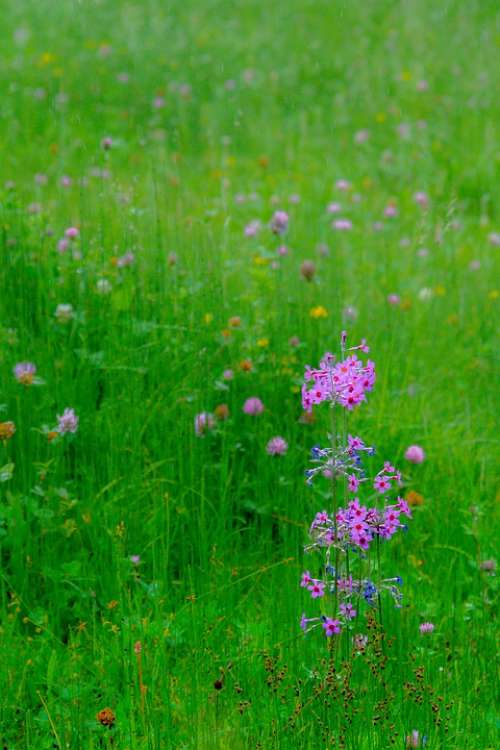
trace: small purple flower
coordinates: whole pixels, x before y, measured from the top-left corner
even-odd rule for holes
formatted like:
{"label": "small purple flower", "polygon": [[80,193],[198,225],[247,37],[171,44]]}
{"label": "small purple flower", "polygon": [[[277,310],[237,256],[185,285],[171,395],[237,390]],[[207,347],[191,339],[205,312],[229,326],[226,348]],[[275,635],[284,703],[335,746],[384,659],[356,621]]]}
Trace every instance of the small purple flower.
{"label": "small purple flower", "polygon": [[354,139],[355,143],[360,144],[365,143],[369,138],[370,134],[368,130],[364,129],[363,130],[357,131],[355,134]]}
{"label": "small purple flower", "polygon": [[332,228],[341,231],[352,230],[352,224],[351,220],[344,218],[339,218],[332,223]]}
{"label": "small purple flower", "polygon": [[407,460],[412,463],[417,464],[422,463],[425,459],[425,455],[424,451],[421,446],[415,445],[409,446],[404,455]]}
{"label": "small purple flower", "polygon": [[113,144],[113,141],[111,137],[107,136],[108,137],[104,137],[101,141],[101,146],[105,151],[110,150]]}
{"label": "small purple flower", "polygon": [[374,483],[374,487],[378,492],[382,494],[389,491],[391,487],[390,478],[386,477],[380,475],[375,478]]}
{"label": "small purple flower", "polygon": [[224,380],[231,380],[234,378],[234,374],[233,370],[228,368],[223,371],[223,375],[222,375]]}
{"label": "small purple flower", "polygon": [[313,580],[308,587],[309,592],[310,591],[312,599],[319,598],[323,597],[325,593],[324,589],[326,585],[321,581]]}
{"label": "small purple flower", "polygon": [[251,220],[246,226],[244,230],[244,235],[247,237],[254,237],[260,232],[261,228],[261,222],[258,220]]}
{"label": "small purple flower", "polygon": [[387,299],[388,303],[394,306],[399,305],[401,300],[399,295],[394,293],[388,295]]}
{"label": "small purple flower", "polygon": [[496,569],[497,565],[496,560],[494,559],[489,559],[481,562],[480,567],[481,570],[494,573]]}
{"label": "small purple flower", "polygon": [[360,481],[357,476],[353,474],[354,475],[348,475],[347,479],[348,481],[348,491],[353,493],[357,491],[359,487],[360,483]]}
{"label": "small purple flower", "polygon": [[415,193],[413,197],[416,204],[424,208],[426,208],[429,204],[429,200],[428,196],[425,192],[421,191],[419,191]]}
{"label": "small purple flower", "polygon": [[116,265],[118,268],[122,268],[133,265],[135,261],[135,255],[130,250],[116,260]]}
{"label": "small purple flower", "polygon": [[59,434],[63,435],[67,433],[76,433],[78,428],[79,419],[74,410],[70,408],[66,408],[62,415],[57,415],[58,423],[56,430]]}
{"label": "small purple flower", "polygon": [[341,603],[339,608],[342,615],[348,620],[354,619],[356,617],[357,611],[350,602],[345,603]]}
{"label": "small purple flower", "polygon": [[420,634],[424,635],[426,634],[430,634],[434,631],[435,627],[434,623],[428,622],[424,622],[419,626],[419,630]]}
{"label": "small purple flower", "polygon": [[60,254],[64,254],[67,250],[69,246],[69,241],[66,237],[61,239],[60,239],[57,246],[57,250]]}
{"label": "small purple flower", "polygon": [[322,625],[325,631],[326,636],[329,637],[333,636],[335,634],[340,634],[341,630],[341,626],[340,621],[332,618],[327,618]]}
{"label": "small purple flower", "polygon": [[30,362],[21,362],[16,364],[13,370],[13,373],[17,381],[23,385],[27,386],[33,384],[34,377],[36,373],[37,369],[35,364]]}
{"label": "small purple flower", "polygon": [[271,438],[267,444],[266,448],[267,454],[274,456],[287,454],[286,453],[288,449],[288,445],[285,439],[279,436],[274,436],[276,437]]}
{"label": "small purple flower", "polygon": [[305,571],[302,575],[301,579],[300,586],[304,588],[308,588],[309,587],[313,580],[311,576],[309,571]]}
{"label": "small purple flower", "polygon": [[207,412],[203,412],[196,415],[194,419],[194,427],[196,436],[202,437],[215,426],[215,418],[211,413]]}
{"label": "small purple flower", "polygon": [[261,400],[257,397],[249,397],[245,402],[243,406],[243,411],[245,414],[254,416],[262,414],[265,408]]}
{"label": "small purple flower", "polygon": [[341,204],[337,202],[332,202],[328,204],[327,209],[328,213],[339,213],[341,209]]}
{"label": "small purple flower", "polygon": [[140,564],[141,560],[140,555],[131,555],[129,559],[132,564],[137,566],[138,565]]}
{"label": "small purple flower", "polygon": [[289,218],[288,214],[284,211],[276,211],[273,216],[270,223],[270,227],[273,233],[280,235],[286,232],[288,226]]}
{"label": "small purple flower", "polygon": [[65,230],[65,237],[68,239],[75,239],[79,236],[79,232],[78,228],[74,227],[70,227]]}

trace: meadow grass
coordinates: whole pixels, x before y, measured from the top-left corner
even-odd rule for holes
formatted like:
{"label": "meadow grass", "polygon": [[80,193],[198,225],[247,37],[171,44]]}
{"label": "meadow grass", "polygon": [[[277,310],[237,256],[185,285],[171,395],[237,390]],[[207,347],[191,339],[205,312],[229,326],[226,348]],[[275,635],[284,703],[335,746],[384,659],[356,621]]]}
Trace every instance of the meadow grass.
{"label": "meadow grass", "polygon": [[[300,0],[93,1],[4,1],[0,123],[0,422],[14,421],[16,434],[0,443],[0,688],[0,745],[5,748],[235,749],[246,748],[403,748],[413,729],[427,737],[427,748],[486,750],[497,743],[495,654],[496,575],[482,564],[494,557],[498,534],[495,500],[496,428],[495,367],[498,284],[495,261],[498,246],[495,35],[496,3],[487,0],[343,2]],[[349,416],[348,427],[405,470],[405,490],[422,496],[409,528],[385,550],[385,569],[404,578],[404,609],[384,611],[384,671],[368,659],[352,662],[355,696],[344,701],[341,665],[332,677],[329,644],[319,632],[304,636],[297,623],[311,598],[299,585],[309,521],[329,500],[303,481],[310,448],[326,438],[328,415],[305,421],[299,399],[304,367],[334,348],[344,327],[353,343],[366,336],[379,378],[367,404]],[[230,415],[201,437],[194,430],[195,415],[226,403]],[[21,385],[11,373],[16,363],[35,362],[42,384]],[[80,419],[76,434],[48,435],[68,406]],[[267,226],[275,209],[289,212],[287,235],[275,237]],[[287,439],[287,455],[269,457],[265,444],[276,434]],[[254,395],[263,400],[265,412],[256,418],[242,413],[243,402]],[[425,463],[411,466],[403,457],[411,443],[425,448]],[[75,316],[65,323],[54,316],[59,304],[72,304]],[[80,230],[65,252],[57,250],[66,228]],[[351,231],[334,231],[330,225],[339,217],[352,221]],[[110,728],[95,716],[108,706],[115,716]],[[244,236],[252,219],[263,223],[257,237]],[[310,282],[300,270],[305,259],[315,263]],[[421,636],[419,624],[433,621],[434,634]],[[117,261],[130,250],[136,259],[129,266]],[[339,215],[326,212],[330,202],[341,203]],[[417,191],[428,195],[427,207],[414,200]],[[383,215],[394,204],[397,216]]]}

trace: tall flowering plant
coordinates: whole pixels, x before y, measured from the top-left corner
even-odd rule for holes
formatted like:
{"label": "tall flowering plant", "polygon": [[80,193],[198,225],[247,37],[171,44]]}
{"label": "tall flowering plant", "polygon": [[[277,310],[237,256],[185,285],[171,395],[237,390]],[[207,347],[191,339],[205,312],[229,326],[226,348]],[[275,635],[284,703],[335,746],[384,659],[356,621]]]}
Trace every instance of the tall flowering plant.
{"label": "tall flowering plant", "polygon": [[[405,517],[412,517],[408,505],[397,493],[402,484],[400,472],[387,460],[373,476],[364,469],[367,457],[375,454],[375,449],[360,438],[346,433],[346,414],[365,402],[375,383],[375,365],[371,360],[363,361],[359,356],[370,351],[364,339],[358,346],[347,347],[347,335],[343,331],[340,342],[341,358],[327,352],[316,370],[307,365],[302,390],[302,406],[308,411],[326,401],[331,413],[329,443],[326,447],[314,446],[311,452],[311,467],[306,472],[306,482],[310,485],[325,478],[332,484],[332,501],[330,509],[317,512],[311,524],[305,552],[320,555],[319,573],[316,577],[308,570],[303,572],[300,584],[320,605],[320,613],[315,616],[302,615],[300,626],[306,632],[320,628],[328,638],[353,629],[362,608],[378,608],[381,616],[381,595],[389,594],[396,606],[401,607],[401,577],[384,577],[381,568],[381,549],[400,529],[406,529]],[[363,636],[357,635],[354,645],[363,646]]]}

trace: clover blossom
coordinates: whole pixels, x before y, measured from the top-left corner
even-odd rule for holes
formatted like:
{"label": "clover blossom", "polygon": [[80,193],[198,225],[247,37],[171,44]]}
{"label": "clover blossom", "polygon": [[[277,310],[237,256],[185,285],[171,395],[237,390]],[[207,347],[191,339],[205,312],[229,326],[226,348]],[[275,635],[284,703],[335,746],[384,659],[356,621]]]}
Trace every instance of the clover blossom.
{"label": "clover blossom", "polygon": [[275,436],[269,440],[266,446],[266,450],[268,454],[274,456],[283,455],[287,453],[288,448],[288,444],[286,440],[280,436]]}
{"label": "clover blossom", "polygon": [[212,430],[215,426],[215,420],[213,414],[208,412],[201,412],[195,416],[194,421],[194,425],[195,435],[198,437],[202,437],[208,432]]}
{"label": "clover blossom", "polygon": [[270,226],[272,233],[280,235],[285,233],[288,227],[289,217],[285,211],[280,210],[275,212],[270,222]]}
{"label": "clover blossom", "polygon": [[75,412],[73,408],[65,408],[65,409],[62,415],[57,415],[58,423],[56,430],[61,436],[67,433],[76,433],[78,428],[79,419]]}
{"label": "clover blossom", "polygon": [[34,382],[35,376],[37,369],[35,364],[30,362],[18,362],[13,369],[14,376],[19,383],[26,386],[32,385]]}

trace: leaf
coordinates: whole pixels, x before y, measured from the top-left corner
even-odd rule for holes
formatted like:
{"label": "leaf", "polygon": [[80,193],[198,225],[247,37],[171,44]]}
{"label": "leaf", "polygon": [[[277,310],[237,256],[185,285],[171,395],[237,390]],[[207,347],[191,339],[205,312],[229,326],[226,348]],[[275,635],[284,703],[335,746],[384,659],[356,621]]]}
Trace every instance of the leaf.
{"label": "leaf", "polygon": [[79,576],[81,572],[81,562],[78,560],[68,562],[61,564],[61,569],[65,577],[71,578],[75,578]]}
{"label": "leaf", "polygon": [[13,475],[15,464],[13,463],[9,463],[0,468],[0,482],[5,482],[11,479]]}

